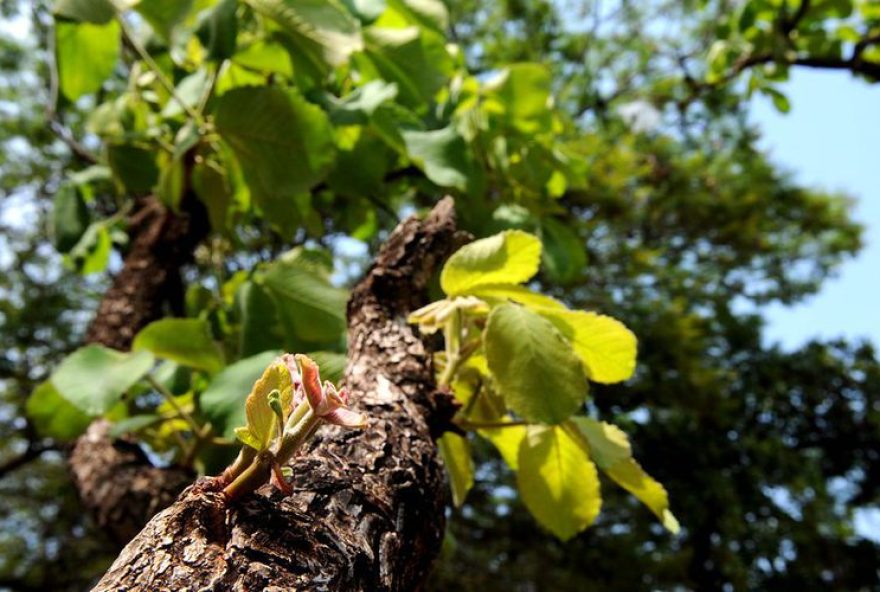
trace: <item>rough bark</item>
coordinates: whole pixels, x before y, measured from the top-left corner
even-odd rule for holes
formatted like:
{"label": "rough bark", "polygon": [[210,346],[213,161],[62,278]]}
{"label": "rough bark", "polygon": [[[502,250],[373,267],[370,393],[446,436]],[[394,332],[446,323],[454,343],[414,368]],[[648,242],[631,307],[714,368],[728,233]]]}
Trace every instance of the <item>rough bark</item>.
{"label": "rough bark", "polygon": [[267,486],[229,506],[207,479],[187,489],[175,503],[155,517],[124,550],[94,591],[279,590],[411,591],[420,589],[439,549],[443,533],[446,490],[432,432],[447,419],[443,395],[436,392],[429,350],[405,320],[406,313],[422,302],[424,289],[432,274],[455,245],[453,202],[448,197],[422,222],[410,218],[394,231],[365,278],[355,289],[349,303],[349,358],[345,378],[356,408],[369,414],[369,426],[359,432],[324,426],[308,449],[292,462],[294,494],[288,497]]}
{"label": "rough bark", "polygon": [[165,307],[180,308],[182,300],[181,268],[192,261],[194,249],[208,235],[209,227],[203,208],[194,196],[190,195],[184,202],[187,207],[182,213],[175,214],[153,198],[148,198],[132,220],[134,235],[131,248],[125,258],[123,267],[102,299],[96,315],[87,332],[86,342],[97,343],[119,350],[128,350],[136,333],[151,322],[162,317]]}
{"label": "rough bark", "polygon": [[[138,331],[151,322],[162,317],[167,306],[173,312],[182,305],[181,268],[192,261],[194,249],[208,235],[209,227],[203,206],[191,192],[187,191],[181,204],[182,212],[173,213],[153,198],[147,198],[130,222],[132,246],[125,258],[123,267],[102,299],[96,315],[87,332],[86,341],[121,350],[127,350]],[[97,524],[121,546],[130,541],[156,512],[167,506],[192,481],[193,472],[180,467],[156,468],[135,444],[108,437],[106,422],[98,421],[76,443],[68,460],[76,488],[85,507],[90,510]]]}

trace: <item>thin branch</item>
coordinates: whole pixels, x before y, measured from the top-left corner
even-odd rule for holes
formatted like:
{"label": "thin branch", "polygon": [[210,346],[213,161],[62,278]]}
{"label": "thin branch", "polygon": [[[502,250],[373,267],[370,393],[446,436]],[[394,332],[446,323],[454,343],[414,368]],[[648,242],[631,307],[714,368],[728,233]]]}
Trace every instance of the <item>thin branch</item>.
{"label": "thin branch", "polygon": [[45,452],[52,450],[58,450],[58,446],[54,444],[39,444],[31,442],[28,446],[21,454],[8,460],[0,465],[0,480],[10,473],[38,458]]}

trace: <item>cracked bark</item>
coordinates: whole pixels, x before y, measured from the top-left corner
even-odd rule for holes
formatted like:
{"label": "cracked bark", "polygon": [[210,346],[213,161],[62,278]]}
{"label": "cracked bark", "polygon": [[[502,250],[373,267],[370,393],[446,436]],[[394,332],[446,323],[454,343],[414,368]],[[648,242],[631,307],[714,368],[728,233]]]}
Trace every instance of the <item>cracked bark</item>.
{"label": "cracked bark", "polygon": [[[102,299],[96,315],[87,332],[86,341],[121,350],[128,350],[136,333],[151,322],[162,317],[166,308],[176,313],[183,298],[180,269],[191,261],[195,247],[207,236],[209,229],[203,206],[189,190],[180,204],[183,210],[179,215],[169,211],[153,198],[143,199],[141,208],[131,219],[132,244],[121,270]],[[113,440],[108,435],[107,421],[97,421],[77,441],[69,457],[69,464],[78,495],[100,528],[121,546],[131,540],[155,513],[168,505],[193,479],[191,470],[178,467],[162,469],[153,466],[136,444],[122,439]]]}
{"label": "cracked bark", "polygon": [[294,494],[287,497],[267,486],[229,506],[207,479],[186,490],[174,504],[156,516],[122,552],[94,591],[278,590],[413,591],[421,588],[443,539],[446,490],[433,436],[449,418],[444,396],[436,391],[429,350],[405,319],[406,313],[422,303],[427,282],[456,244],[453,203],[449,197],[439,203],[425,220],[407,219],[392,233],[367,275],[354,290],[348,306],[349,356],[344,382],[352,394],[353,406],[367,413],[370,419],[366,429],[351,431],[325,425],[305,452],[292,461]]}

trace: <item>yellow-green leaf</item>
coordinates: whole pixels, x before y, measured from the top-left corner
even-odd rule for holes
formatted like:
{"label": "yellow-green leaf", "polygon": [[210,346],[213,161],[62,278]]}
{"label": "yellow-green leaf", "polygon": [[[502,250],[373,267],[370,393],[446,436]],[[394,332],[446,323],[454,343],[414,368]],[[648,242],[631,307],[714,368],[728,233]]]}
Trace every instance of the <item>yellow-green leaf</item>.
{"label": "yellow-green leaf", "polygon": [[438,444],[448,476],[455,506],[460,507],[463,503],[467,494],[474,482],[474,468],[467,439],[448,431],[438,440]]}
{"label": "yellow-green leaf", "polygon": [[275,434],[277,419],[268,402],[269,394],[276,389],[281,393],[281,405],[287,415],[292,402],[292,383],[290,373],[286,366],[280,362],[273,362],[266,369],[263,374],[256,382],[246,401],[247,427],[253,435],[259,444],[258,451],[267,448]]}
{"label": "yellow-green leaf", "polygon": [[503,304],[496,307],[490,314],[484,336],[484,344],[488,365],[509,409],[529,421],[553,424],[561,422],[574,414],[583,403],[588,392],[582,365],[570,346],[548,320],[521,306],[514,304]]}
{"label": "yellow-green leaf", "polygon": [[528,233],[517,230],[508,230],[490,237],[475,241],[461,248],[449,258],[442,271],[440,281],[442,288],[447,295],[471,294],[476,287],[498,284],[520,284],[532,278],[538,271],[541,254],[541,244],[538,238]]}
{"label": "yellow-green leaf", "polygon": [[632,376],[636,366],[637,340],[634,334],[616,319],[590,312],[553,309],[545,308],[539,312],[551,322],[572,344],[574,350],[583,363],[588,377],[595,382],[608,384],[626,380]]}
{"label": "yellow-green leaf", "polygon": [[563,541],[568,540],[593,523],[601,508],[601,498],[597,471],[584,446],[559,427],[538,426],[530,428],[519,449],[517,480],[521,498],[537,521]]}
{"label": "yellow-green leaf", "polygon": [[523,425],[517,425],[500,428],[481,429],[477,432],[488,440],[495,446],[502,458],[513,471],[518,470],[518,459],[520,446],[527,434],[528,430],[527,426]]}
{"label": "yellow-green leaf", "polygon": [[247,427],[237,427],[234,431],[237,438],[246,445],[258,451],[262,450],[263,444],[260,439],[255,436]]}
{"label": "yellow-green leaf", "polygon": [[632,450],[626,434],[616,426],[584,417],[572,418],[571,424],[585,438],[589,446],[590,454],[602,471],[619,485],[631,493],[651,510],[658,518],[666,529],[675,534],[679,533],[679,523],[669,509],[668,494],[663,486],[647,474],[644,470],[632,457]]}

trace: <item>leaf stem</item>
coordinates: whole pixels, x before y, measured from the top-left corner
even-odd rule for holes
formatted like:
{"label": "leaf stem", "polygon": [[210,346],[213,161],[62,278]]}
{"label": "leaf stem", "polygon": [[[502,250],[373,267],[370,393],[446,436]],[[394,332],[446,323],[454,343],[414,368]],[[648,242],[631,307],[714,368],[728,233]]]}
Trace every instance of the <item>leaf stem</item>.
{"label": "leaf stem", "polygon": [[198,438],[203,438],[207,436],[210,431],[210,426],[206,425],[200,425],[187,410],[181,406],[174,395],[165,386],[158,382],[152,374],[148,373],[145,378],[152,388],[162,395],[163,397],[175,411],[190,427]]}

